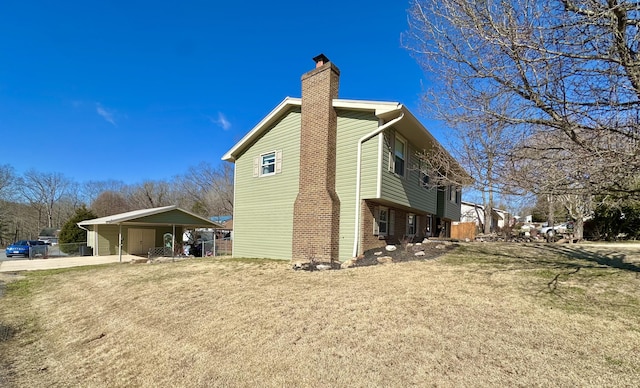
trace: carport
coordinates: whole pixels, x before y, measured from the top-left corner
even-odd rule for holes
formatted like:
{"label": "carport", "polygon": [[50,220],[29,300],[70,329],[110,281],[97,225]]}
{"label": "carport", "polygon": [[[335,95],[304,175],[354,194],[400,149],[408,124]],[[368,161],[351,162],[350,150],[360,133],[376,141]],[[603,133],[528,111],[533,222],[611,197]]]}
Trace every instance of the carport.
{"label": "carport", "polygon": [[[81,228],[87,230],[87,245],[92,251],[93,256],[119,255],[120,262],[123,254],[140,255],[147,255],[149,250],[157,248],[170,249],[171,256],[175,256],[176,248],[176,235],[181,236],[185,229],[207,228],[222,229],[221,225],[172,205],[158,208],[144,209],[83,221],[76,224]],[[182,242],[182,237],[177,241]]]}

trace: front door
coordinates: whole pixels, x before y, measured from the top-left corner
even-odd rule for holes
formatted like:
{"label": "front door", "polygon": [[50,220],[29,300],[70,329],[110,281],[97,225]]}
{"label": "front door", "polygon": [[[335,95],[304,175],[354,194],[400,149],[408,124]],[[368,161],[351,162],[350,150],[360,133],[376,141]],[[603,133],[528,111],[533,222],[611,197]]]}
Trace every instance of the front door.
{"label": "front door", "polygon": [[155,247],[155,229],[128,229],[128,253],[136,255],[147,255],[150,249]]}

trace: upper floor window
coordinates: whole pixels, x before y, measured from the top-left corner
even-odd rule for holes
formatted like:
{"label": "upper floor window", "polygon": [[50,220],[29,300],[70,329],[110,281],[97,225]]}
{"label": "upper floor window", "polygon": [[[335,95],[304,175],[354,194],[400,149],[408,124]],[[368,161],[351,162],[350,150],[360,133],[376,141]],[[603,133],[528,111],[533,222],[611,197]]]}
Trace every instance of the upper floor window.
{"label": "upper floor window", "polygon": [[456,186],[450,185],[449,187],[449,191],[450,201],[454,203],[458,203],[459,201],[459,196],[460,190],[455,187]]}
{"label": "upper floor window", "polygon": [[404,176],[405,174],[406,149],[407,149],[406,143],[401,139],[396,136],[394,144],[394,173],[400,176]]}
{"label": "upper floor window", "polygon": [[268,176],[281,173],[282,163],[282,151],[273,151],[254,157],[253,174],[254,177]]}
{"label": "upper floor window", "polygon": [[429,188],[430,179],[429,175],[424,172],[425,171],[420,171],[420,182],[421,186],[425,188]]}
{"label": "upper floor window", "polygon": [[272,153],[265,154],[261,156],[261,172],[260,174],[261,176],[273,174],[275,173],[276,157],[276,153],[274,152],[270,152]]}

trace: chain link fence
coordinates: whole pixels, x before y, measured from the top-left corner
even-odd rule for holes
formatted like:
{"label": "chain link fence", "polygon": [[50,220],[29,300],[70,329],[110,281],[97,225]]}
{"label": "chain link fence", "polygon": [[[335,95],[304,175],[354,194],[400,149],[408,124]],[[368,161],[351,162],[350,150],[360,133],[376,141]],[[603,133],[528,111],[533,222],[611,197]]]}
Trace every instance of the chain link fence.
{"label": "chain link fence", "polygon": [[195,244],[190,246],[188,254],[196,257],[215,256],[226,256],[232,254],[232,240],[219,238],[214,240],[202,240]]}
{"label": "chain link fence", "polygon": [[51,258],[64,257],[68,257],[89,256],[93,255],[92,248],[87,246],[87,242],[82,242],[80,243],[69,243],[53,245],[48,247],[48,256]]}
{"label": "chain link fence", "polygon": [[167,246],[163,247],[160,247],[150,248],[148,252],[148,258],[151,259],[161,257],[167,257],[180,256],[179,254],[173,255],[171,247],[165,247]]}

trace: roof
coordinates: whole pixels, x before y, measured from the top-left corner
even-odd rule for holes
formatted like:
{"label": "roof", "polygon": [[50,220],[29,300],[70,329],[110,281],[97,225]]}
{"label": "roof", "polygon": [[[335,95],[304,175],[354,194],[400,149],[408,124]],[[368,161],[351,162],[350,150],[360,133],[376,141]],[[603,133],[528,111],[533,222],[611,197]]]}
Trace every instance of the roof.
{"label": "roof", "polygon": [[118,225],[124,224],[133,225],[177,225],[198,227],[221,228],[220,224],[194,214],[179,208],[175,205],[162,207],[137,210],[108,216],[79,222],[78,226],[101,225],[113,224]]}
{"label": "roof", "polygon": [[[471,202],[465,201],[461,201],[461,204],[469,207],[482,209],[483,212],[485,207],[486,206],[479,204],[478,204]],[[497,208],[493,207],[495,208],[492,208],[492,213],[496,215],[498,217],[502,219],[504,219],[504,218],[503,214],[507,214],[507,211],[502,209]]]}
{"label": "roof", "polygon": [[[287,97],[279,104],[249,132],[230,150],[221,158],[224,160],[234,162],[237,156],[247,147],[251,144],[277,121],[286,114],[294,107],[301,107],[301,98]],[[355,100],[333,99],[333,107],[351,110],[362,110],[373,111],[375,115],[380,117],[388,115],[391,112],[397,111],[402,105],[396,102],[386,102],[359,100]]]}
{"label": "roof", "polygon": [[[353,111],[369,111],[382,120],[387,122],[404,114],[403,119],[394,125],[395,129],[412,144],[425,150],[429,150],[434,148],[445,149],[411,112],[402,104],[398,102],[361,100],[333,99],[333,109],[343,109]],[[302,99],[287,97],[279,104],[222,157],[222,160],[233,162],[266,131],[270,129],[274,123],[290,112],[292,108],[301,107]],[[451,159],[464,175],[468,175],[452,156]]]}

